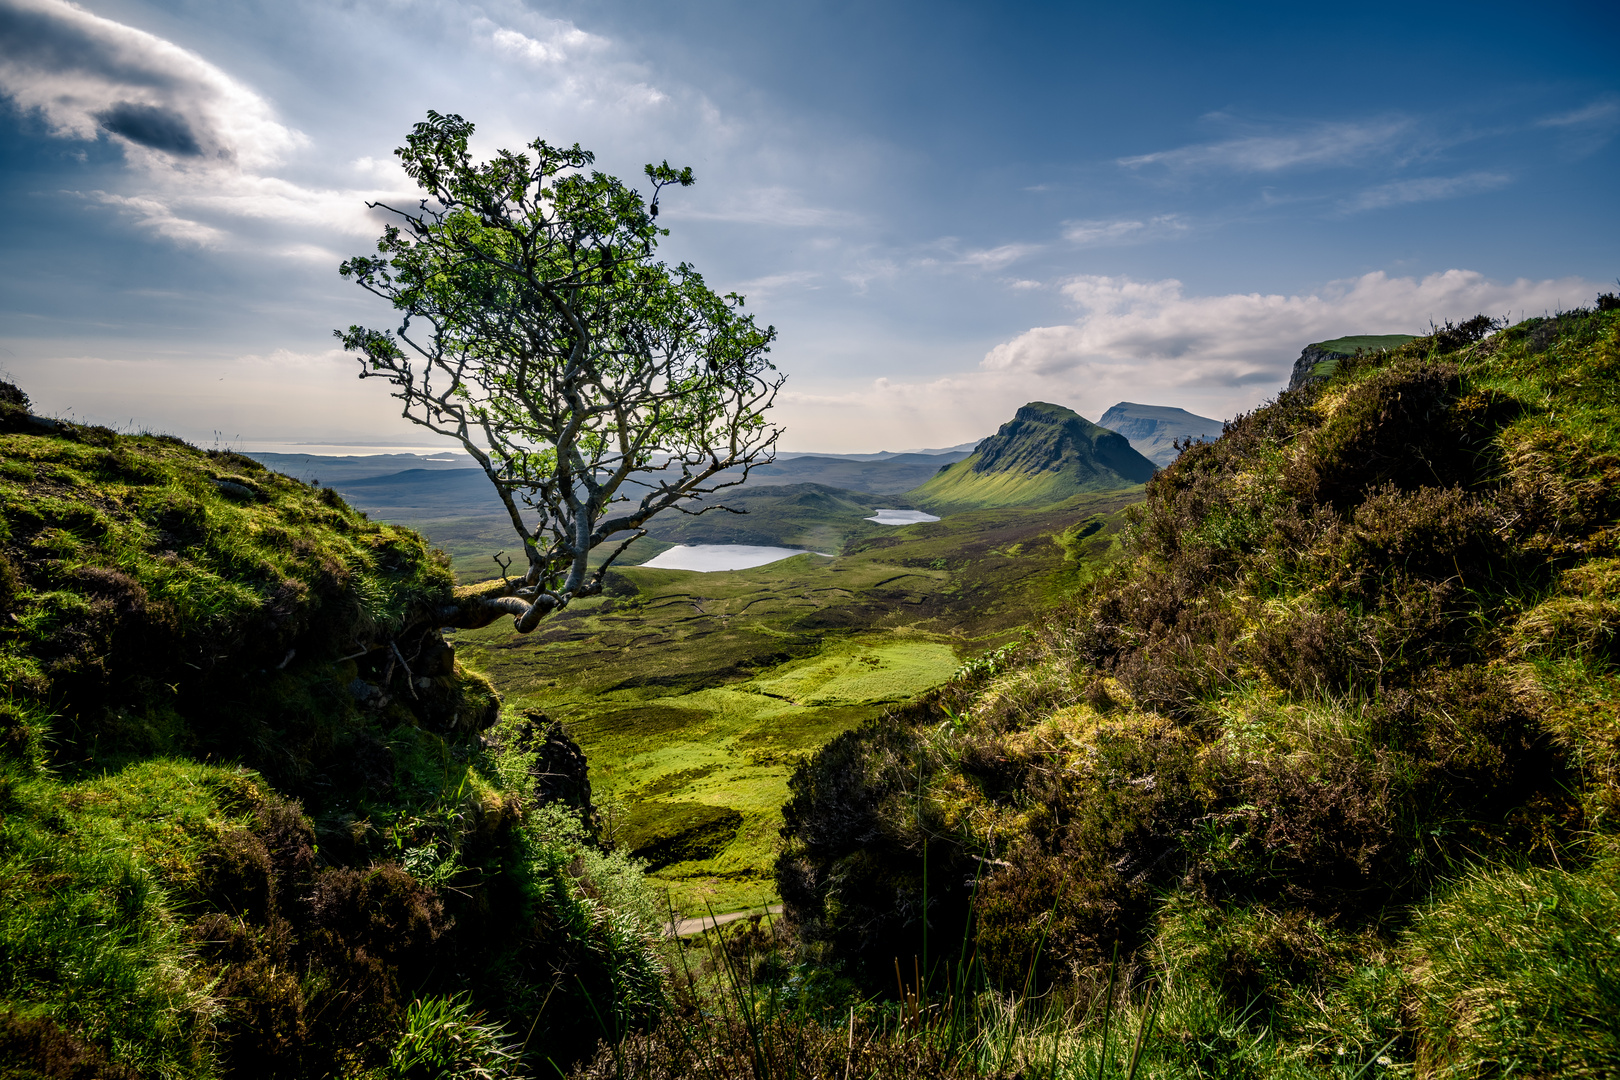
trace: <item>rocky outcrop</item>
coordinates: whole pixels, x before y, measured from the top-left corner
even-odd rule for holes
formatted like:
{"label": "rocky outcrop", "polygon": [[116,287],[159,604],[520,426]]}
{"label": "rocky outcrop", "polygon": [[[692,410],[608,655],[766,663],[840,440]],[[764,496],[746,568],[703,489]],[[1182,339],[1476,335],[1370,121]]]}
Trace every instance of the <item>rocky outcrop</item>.
{"label": "rocky outcrop", "polygon": [[1347,358],[1352,354],[1331,351],[1319,343],[1306,346],[1294,364],[1288,386],[1289,390],[1297,389],[1315,379],[1324,378],[1331,373],[1331,368],[1319,370],[1323,366],[1336,363],[1340,360]]}

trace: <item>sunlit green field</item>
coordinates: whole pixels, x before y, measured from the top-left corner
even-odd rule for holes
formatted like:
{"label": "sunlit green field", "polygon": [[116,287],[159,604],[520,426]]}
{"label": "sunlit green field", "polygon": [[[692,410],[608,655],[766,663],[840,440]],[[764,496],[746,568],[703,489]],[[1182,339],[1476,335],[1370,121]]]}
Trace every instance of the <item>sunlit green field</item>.
{"label": "sunlit green field", "polygon": [[707,573],[626,567],[613,577],[609,595],[578,603],[528,636],[515,635],[504,623],[455,637],[461,659],[491,677],[512,710],[538,710],[563,723],[588,755],[594,792],[616,841],[648,860],[678,910],[689,913],[733,910],[768,902],[786,784],[795,762],[837,734],[949,679],[963,660],[1006,641],[1036,611],[1075,588],[1108,556],[1121,507],[1139,497],[1134,492],[1080,497],[1054,509],[977,511],[852,541],[839,558],[805,555],[750,570]]}

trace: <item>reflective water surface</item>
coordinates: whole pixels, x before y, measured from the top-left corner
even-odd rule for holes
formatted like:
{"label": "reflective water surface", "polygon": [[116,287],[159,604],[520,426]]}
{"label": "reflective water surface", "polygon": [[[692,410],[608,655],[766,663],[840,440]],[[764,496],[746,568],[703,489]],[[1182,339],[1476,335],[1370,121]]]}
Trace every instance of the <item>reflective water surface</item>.
{"label": "reflective water surface", "polygon": [[874,516],[864,519],[885,525],[906,525],[927,522],[938,521],[939,517],[921,511],[878,508]]}
{"label": "reflective water surface", "polygon": [[759,566],[806,553],[805,550],[771,546],[698,544],[694,545],[679,545],[664,552],[640,565],[652,568],[709,571],[737,570]]}

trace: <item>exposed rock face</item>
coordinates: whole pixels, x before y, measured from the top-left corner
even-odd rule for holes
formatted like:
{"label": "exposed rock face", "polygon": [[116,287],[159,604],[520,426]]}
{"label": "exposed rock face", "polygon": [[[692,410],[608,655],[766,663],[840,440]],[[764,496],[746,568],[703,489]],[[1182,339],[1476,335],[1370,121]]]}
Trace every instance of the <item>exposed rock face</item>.
{"label": "exposed rock face", "polygon": [[1356,335],[1332,339],[1308,345],[1295,363],[1288,386],[1291,391],[1313,380],[1326,377],[1337,362],[1363,351],[1372,352],[1395,348],[1414,339],[1412,334],[1382,334],[1378,335]]}
{"label": "exposed rock face", "polygon": [[536,782],[536,796],[539,803],[561,802],[579,811],[588,825],[594,824],[594,811],[586,756],[578,745],[565,731],[561,724],[551,720],[543,713],[531,711],[520,721],[515,739],[515,749],[523,753],[533,752],[536,756],[528,772]]}
{"label": "exposed rock face", "polygon": [[1318,366],[1336,362],[1346,358],[1352,354],[1331,351],[1320,344],[1307,345],[1294,364],[1288,386],[1290,390],[1297,389],[1314,379],[1327,377],[1328,371],[1317,372]]}
{"label": "exposed rock face", "polygon": [[1098,422],[1100,426],[1124,436],[1137,451],[1161,467],[1168,466],[1179,454],[1174,444],[1179,441],[1190,439],[1196,442],[1212,441],[1219,438],[1224,428],[1223,421],[1200,416],[1179,408],[1124,402],[1120,402],[1110,408]]}

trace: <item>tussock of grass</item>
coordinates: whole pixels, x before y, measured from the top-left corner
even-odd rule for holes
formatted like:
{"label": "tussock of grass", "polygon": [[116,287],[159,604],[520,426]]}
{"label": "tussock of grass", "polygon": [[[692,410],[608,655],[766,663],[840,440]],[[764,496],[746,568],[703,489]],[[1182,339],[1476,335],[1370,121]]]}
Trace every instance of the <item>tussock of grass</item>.
{"label": "tussock of grass", "polygon": [[1448,1078],[1514,1074],[1571,1077],[1612,1076],[1620,1055],[1620,868],[1610,855],[1574,872],[1551,867],[1482,871],[1465,876],[1434,903],[1419,911],[1406,936],[1406,956],[1417,1015],[1417,1063],[1425,1075]]}

